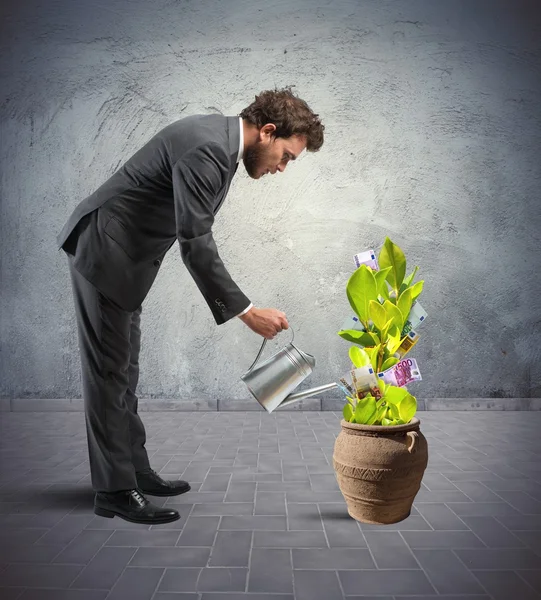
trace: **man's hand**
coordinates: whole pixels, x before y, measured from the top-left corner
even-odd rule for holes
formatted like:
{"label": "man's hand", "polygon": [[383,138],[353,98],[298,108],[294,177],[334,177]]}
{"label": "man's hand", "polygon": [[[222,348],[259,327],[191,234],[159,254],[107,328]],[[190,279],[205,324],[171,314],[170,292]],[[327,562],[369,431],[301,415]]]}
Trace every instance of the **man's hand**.
{"label": "man's hand", "polygon": [[248,312],[239,317],[248,327],[258,334],[268,339],[272,339],[281,331],[289,328],[285,313],[273,308],[265,308],[261,309],[253,306]]}

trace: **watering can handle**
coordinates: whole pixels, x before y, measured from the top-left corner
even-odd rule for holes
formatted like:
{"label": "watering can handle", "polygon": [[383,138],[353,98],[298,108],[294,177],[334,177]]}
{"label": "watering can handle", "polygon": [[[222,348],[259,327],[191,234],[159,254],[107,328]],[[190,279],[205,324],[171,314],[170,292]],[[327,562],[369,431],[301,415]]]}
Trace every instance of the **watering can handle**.
{"label": "watering can handle", "polygon": [[[260,357],[263,351],[267,341],[267,338],[264,338],[260,349],[253,363],[249,368],[247,372],[248,373],[254,368]],[[291,326],[290,328],[293,334],[292,338],[290,343],[292,343],[294,338],[294,332]]]}

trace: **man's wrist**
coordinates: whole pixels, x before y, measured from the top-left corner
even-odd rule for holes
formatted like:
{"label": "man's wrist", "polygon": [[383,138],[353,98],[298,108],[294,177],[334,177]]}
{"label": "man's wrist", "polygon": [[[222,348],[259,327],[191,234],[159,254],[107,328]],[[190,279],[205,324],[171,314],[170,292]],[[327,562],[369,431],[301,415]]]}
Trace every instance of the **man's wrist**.
{"label": "man's wrist", "polygon": [[253,303],[250,303],[248,307],[243,311],[237,315],[236,316],[240,318],[244,317],[253,307]]}

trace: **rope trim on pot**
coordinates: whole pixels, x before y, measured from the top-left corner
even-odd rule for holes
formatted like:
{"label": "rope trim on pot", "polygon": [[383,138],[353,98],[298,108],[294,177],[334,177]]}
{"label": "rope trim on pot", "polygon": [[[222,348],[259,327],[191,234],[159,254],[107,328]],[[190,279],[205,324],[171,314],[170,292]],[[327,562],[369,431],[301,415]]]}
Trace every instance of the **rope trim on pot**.
{"label": "rope trim on pot", "polygon": [[408,432],[409,431],[419,431],[419,426],[406,431],[404,430],[396,432],[388,431],[372,431],[356,429],[349,428],[343,427],[342,431],[348,435],[360,436],[373,437],[406,437]]}
{"label": "rope trim on pot", "polygon": [[419,470],[418,466],[405,468],[393,469],[361,468],[349,466],[339,463],[333,458],[333,465],[336,472],[341,475],[367,481],[380,481],[388,479],[407,477],[414,473],[417,474]]}

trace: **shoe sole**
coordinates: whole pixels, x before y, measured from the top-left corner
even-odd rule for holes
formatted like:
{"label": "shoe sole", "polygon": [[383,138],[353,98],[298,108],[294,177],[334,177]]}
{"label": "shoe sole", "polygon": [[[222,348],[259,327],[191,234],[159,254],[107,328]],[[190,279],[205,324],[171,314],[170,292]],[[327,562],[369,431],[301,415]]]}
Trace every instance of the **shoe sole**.
{"label": "shoe sole", "polygon": [[191,490],[191,486],[188,486],[187,488],[179,491],[173,492],[156,493],[142,488],[137,488],[144,494],[149,495],[157,497],[167,497],[178,496],[183,494]]}
{"label": "shoe sole", "polygon": [[141,524],[146,524],[150,525],[157,524],[163,524],[172,522],[176,521],[180,519],[180,514],[170,517],[165,517],[157,519],[133,519],[114,511],[109,510],[97,507],[94,508],[94,513],[99,516],[107,518],[113,518],[116,516],[130,522]]}

